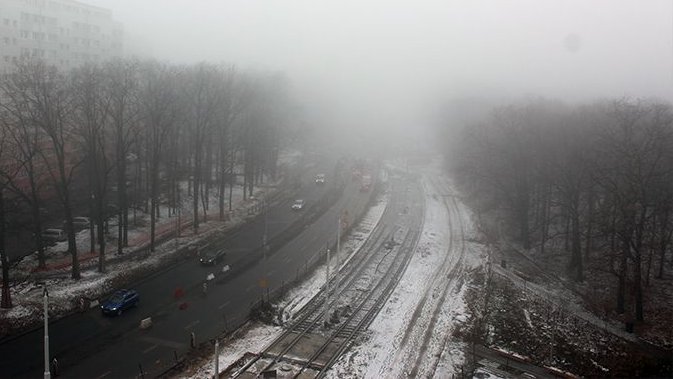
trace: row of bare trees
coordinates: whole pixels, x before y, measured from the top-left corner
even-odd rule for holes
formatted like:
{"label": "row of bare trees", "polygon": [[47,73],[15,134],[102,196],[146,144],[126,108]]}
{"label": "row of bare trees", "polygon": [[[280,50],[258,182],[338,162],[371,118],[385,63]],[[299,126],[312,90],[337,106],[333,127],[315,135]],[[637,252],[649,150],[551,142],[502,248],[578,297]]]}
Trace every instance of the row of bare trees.
{"label": "row of bare trees", "polygon": [[651,277],[664,278],[667,270],[673,270],[673,256],[671,252],[673,183],[673,109],[670,104],[657,101],[621,99],[578,106],[569,106],[556,102],[537,100],[497,109],[487,121],[466,128],[452,145],[451,166],[464,192],[484,219],[499,219],[496,229],[528,250],[541,254],[562,253],[566,255],[566,276],[578,282],[601,272],[608,272],[614,276],[615,309],[620,315],[629,310],[634,320],[643,321],[644,290],[649,285]]}
{"label": "row of bare trees", "polygon": [[[191,66],[173,66],[152,61],[120,60],[87,65],[65,72],[36,60],[27,60],[18,64],[13,72],[0,79],[0,192],[7,198],[20,199],[30,210],[40,268],[45,266],[45,244],[41,237],[44,222],[41,210],[46,203],[57,200],[61,206],[72,264],[72,277],[78,279],[80,275],[73,217],[84,208],[91,217],[91,250],[99,252],[98,271],[105,272],[105,222],[112,212],[117,218],[117,254],[128,244],[129,209],[142,206],[150,215],[150,251],[155,249],[157,219],[160,215],[160,203],[169,203],[171,215],[179,213],[185,197],[181,184],[187,183],[192,201],[193,228],[197,233],[200,223],[206,218],[210,196],[218,196],[220,218],[225,217],[227,207],[231,210],[231,198],[237,175],[244,178],[245,193],[251,195],[255,186],[266,176],[275,176],[283,126],[289,121],[283,111],[289,104],[285,83],[279,75],[263,73],[242,73],[230,66],[199,64]],[[2,254],[4,288],[8,288],[8,264],[4,246],[0,246]],[[3,290],[3,306],[11,306],[11,300],[5,298]],[[0,228],[12,223],[7,219]]]}

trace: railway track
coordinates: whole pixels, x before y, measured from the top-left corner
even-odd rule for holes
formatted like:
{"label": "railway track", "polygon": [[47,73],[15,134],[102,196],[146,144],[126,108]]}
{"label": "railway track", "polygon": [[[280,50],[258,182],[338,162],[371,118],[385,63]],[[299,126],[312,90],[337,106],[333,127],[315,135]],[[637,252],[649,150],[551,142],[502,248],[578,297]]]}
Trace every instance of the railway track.
{"label": "railway track", "polygon": [[[455,196],[447,195],[449,188],[448,184],[441,182],[437,179],[430,179],[428,191],[441,194],[436,197],[446,210],[449,234],[448,245],[441,263],[434,271],[424,294],[414,310],[400,343],[400,347],[388,367],[404,367],[402,371],[409,377],[432,377],[439,363],[441,354],[448,342],[450,331],[438,329],[442,312],[449,311],[446,306],[451,294],[460,287],[461,276],[464,269],[463,263],[465,254],[464,227]],[[396,374],[388,372],[383,375],[391,376]]]}
{"label": "railway track", "polygon": [[[225,373],[219,377],[256,378],[274,371],[283,377],[296,378],[322,377],[343,352],[350,347],[357,336],[370,325],[398,283],[407,266],[419,240],[425,206],[408,213],[406,212],[408,192],[403,195],[398,191],[391,190],[390,201],[379,223],[359,252],[341,267],[340,275],[331,279],[329,309],[333,310],[327,318],[324,310],[327,296],[324,288],[298,312],[290,326],[262,352],[244,364],[242,368],[233,373]],[[420,189],[415,191],[416,197],[423,194]],[[391,183],[394,188],[401,184]]]}

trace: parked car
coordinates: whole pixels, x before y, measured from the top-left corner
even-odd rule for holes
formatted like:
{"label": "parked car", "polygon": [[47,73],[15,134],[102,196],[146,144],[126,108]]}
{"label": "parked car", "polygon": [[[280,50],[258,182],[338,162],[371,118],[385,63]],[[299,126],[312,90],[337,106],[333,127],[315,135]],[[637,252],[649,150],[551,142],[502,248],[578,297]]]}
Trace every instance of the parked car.
{"label": "parked car", "polygon": [[203,254],[200,258],[200,263],[204,265],[215,265],[221,261],[227,253],[223,250],[213,250]]}
{"label": "parked car", "polygon": [[108,299],[101,304],[101,310],[103,314],[108,315],[115,315],[119,316],[126,310],[130,308],[138,305],[139,301],[139,297],[138,292],[134,290],[123,289],[116,292]]}
{"label": "parked car", "polygon": [[301,199],[296,199],[298,200],[295,200],[291,207],[294,210],[301,210],[304,206],[305,202]]}
{"label": "parked car", "polygon": [[58,242],[67,241],[67,234],[61,229],[46,229],[41,235],[43,241],[49,244],[55,244]]}
{"label": "parked car", "polygon": [[317,174],[315,177],[315,183],[318,184],[324,184],[326,180],[325,179],[325,174]]}
{"label": "parked car", "polygon": [[[73,217],[73,226],[76,232],[77,231],[90,228],[90,219],[87,217]],[[66,227],[66,223],[64,220],[63,224],[64,230]]]}

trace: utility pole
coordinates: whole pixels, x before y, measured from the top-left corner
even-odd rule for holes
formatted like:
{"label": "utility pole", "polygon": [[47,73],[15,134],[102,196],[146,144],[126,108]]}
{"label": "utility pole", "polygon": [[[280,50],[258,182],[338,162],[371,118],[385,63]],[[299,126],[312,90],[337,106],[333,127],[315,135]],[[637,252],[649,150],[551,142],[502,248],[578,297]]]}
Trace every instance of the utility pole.
{"label": "utility pole", "polygon": [[328,328],[329,322],[329,314],[330,292],[330,288],[329,284],[330,276],[330,268],[329,270],[330,262],[330,250],[328,247],[326,250],[326,274],[325,295],[325,299],[324,322],[324,326]]}
{"label": "utility pole", "polygon": [[262,240],[264,252],[264,257],[266,258],[267,251],[268,247],[267,245],[268,231],[268,215],[266,199],[266,194],[264,194],[262,198],[262,204],[264,215],[264,231]]}
{"label": "utility pole", "polygon": [[44,319],[44,379],[51,379],[49,356],[49,346],[48,323],[48,293],[46,285],[44,286],[43,293]]}
{"label": "utility pole", "polygon": [[219,340],[215,338],[215,347],[214,360],[214,364],[215,370],[213,378],[218,379],[219,377],[219,361],[218,357],[219,353]]}
{"label": "utility pole", "polygon": [[336,256],[336,261],[337,259],[336,267],[335,276],[337,276],[340,268],[340,247],[341,229],[342,225],[341,224],[341,215],[339,215],[337,226],[337,235]]}

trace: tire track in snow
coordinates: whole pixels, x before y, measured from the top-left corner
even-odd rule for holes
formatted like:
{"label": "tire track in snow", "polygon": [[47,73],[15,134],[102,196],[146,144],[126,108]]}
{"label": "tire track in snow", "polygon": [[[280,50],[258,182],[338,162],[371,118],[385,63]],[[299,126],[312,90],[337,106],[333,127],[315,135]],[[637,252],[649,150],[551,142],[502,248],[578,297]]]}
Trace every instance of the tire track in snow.
{"label": "tire track in snow", "polygon": [[[442,201],[448,215],[450,232],[450,246],[447,252],[446,258],[454,258],[454,262],[447,262],[442,267],[442,274],[434,286],[432,293],[440,292],[439,300],[431,303],[427,311],[431,312],[429,323],[424,332],[422,342],[411,370],[404,370],[411,377],[419,377],[419,371],[424,370],[424,364],[430,359],[437,357],[432,362],[432,374],[425,376],[432,377],[438,364],[445,341],[450,335],[450,330],[444,330],[444,338],[441,338],[440,350],[431,354],[427,353],[433,340],[442,337],[436,328],[448,296],[454,290],[458,290],[462,282],[459,280],[463,270],[463,262],[465,250],[464,235],[464,227],[455,202],[455,197],[451,199],[451,205],[447,200],[446,196],[442,196]],[[434,185],[437,189],[448,190],[446,184],[439,184],[436,179]],[[452,253],[458,251],[457,260]],[[450,221],[453,219],[458,221]]]}
{"label": "tire track in snow", "polygon": [[[450,234],[442,263],[438,265],[426,287],[426,291],[414,311],[391,364],[387,364],[382,376],[389,376],[393,374],[390,370],[401,367],[404,374],[411,377],[416,377],[421,369],[429,347],[432,340],[441,336],[434,330],[440,320],[440,316],[450,288],[456,288],[456,284],[462,270],[462,263],[465,249],[464,242],[464,226],[453,197],[452,200],[452,208],[447,202],[446,197],[442,196],[442,201]],[[432,191],[425,190],[436,198],[437,194],[448,190],[448,185],[438,183],[436,179],[430,179],[430,184],[424,183],[424,187],[432,187]],[[438,353],[432,371],[434,372],[444,347],[446,338],[443,338],[439,345],[441,349]],[[412,361],[414,366],[408,367]],[[453,254],[457,249],[459,254]],[[458,222],[453,221],[454,217]]]}

